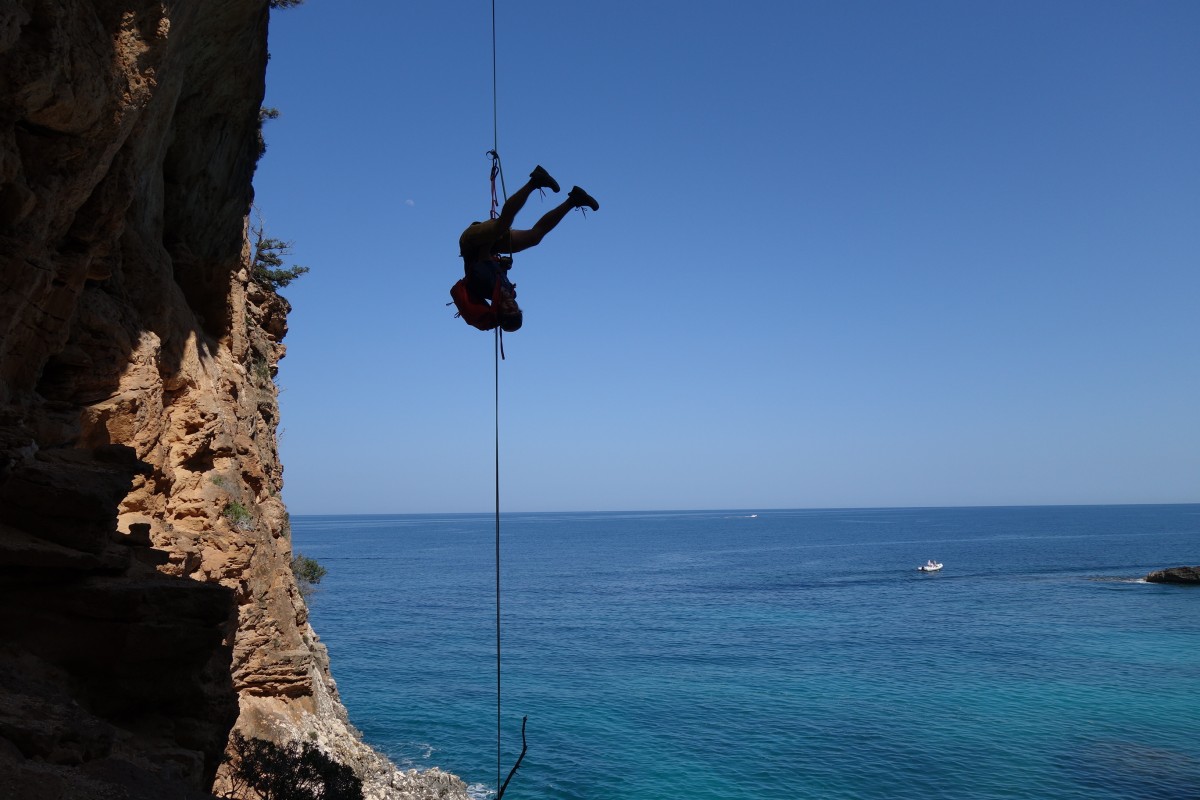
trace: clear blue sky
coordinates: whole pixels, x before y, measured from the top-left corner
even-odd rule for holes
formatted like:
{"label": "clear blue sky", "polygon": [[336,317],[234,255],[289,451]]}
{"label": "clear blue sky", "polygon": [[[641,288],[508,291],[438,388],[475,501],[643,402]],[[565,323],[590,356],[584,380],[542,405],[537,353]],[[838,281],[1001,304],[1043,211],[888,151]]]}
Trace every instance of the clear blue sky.
{"label": "clear blue sky", "polygon": [[[589,3],[498,0],[499,146],[510,191],[540,162],[567,188],[579,183],[602,203],[598,214],[574,214],[513,267],[526,327],[506,337],[501,376],[502,505],[509,511],[1159,502],[1200,502],[1200,2],[740,2],[613,0]],[[447,289],[462,273],[456,238],[469,221],[488,216],[487,157],[492,144],[491,1],[310,0],[296,9],[272,12],[267,104],[283,111],[265,130],[269,148],[256,177],[257,200],[272,235],[295,241],[294,261],[313,270],[283,292],[295,306],[280,375],[286,501],[294,514],[486,511],[493,507],[493,338],[453,318]],[[529,227],[556,199],[532,198],[517,226]]]}

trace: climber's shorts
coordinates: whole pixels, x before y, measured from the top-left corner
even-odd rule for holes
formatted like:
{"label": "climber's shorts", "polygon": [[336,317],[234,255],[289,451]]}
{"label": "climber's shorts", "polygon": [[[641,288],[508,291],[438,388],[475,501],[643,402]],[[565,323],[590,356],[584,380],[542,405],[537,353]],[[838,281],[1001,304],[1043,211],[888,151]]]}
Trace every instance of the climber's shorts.
{"label": "climber's shorts", "polygon": [[460,235],[460,254],[470,257],[468,254],[485,253],[493,252],[494,247],[506,234],[508,230],[502,227],[498,219],[491,219],[486,221],[473,223]]}

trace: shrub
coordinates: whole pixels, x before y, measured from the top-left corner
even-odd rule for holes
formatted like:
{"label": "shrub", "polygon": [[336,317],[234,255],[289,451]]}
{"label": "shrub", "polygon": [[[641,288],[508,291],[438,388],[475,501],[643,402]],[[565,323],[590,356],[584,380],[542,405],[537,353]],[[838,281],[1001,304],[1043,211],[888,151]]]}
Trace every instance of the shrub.
{"label": "shrub", "polygon": [[252,377],[262,383],[272,380],[270,364],[266,358],[255,351],[252,358],[249,371]]}
{"label": "shrub", "polygon": [[284,287],[300,276],[309,272],[309,267],[302,266],[283,267],[283,256],[291,253],[292,243],[273,238],[262,236],[261,231],[256,240],[253,267],[253,275],[256,280],[269,286],[273,289]]}
{"label": "shrub", "polygon": [[297,742],[281,745],[257,738],[248,738],[236,731],[231,737],[232,753],[225,757],[230,764],[231,792],[225,796],[232,798],[256,797],[260,800],[363,800],[362,782],[349,767],[335,762],[312,744]]}
{"label": "shrub", "polygon": [[252,530],[254,526],[254,521],[252,516],[245,506],[237,501],[232,501],[225,506],[224,515],[234,528],[245,531]]}
{"label": "shrub", "polygon": [[277,108],[269,107],[261,107],[259,111],[259,115],[257,127],[257,144],[256,161],[261,160],[267,150],[267,145],[263,131],[264,123],[270,120],[276,119],[280,116],[280,112]]}
{"label": "shrub", "polygon": [[254,237],[254,250],[251,266],[252,278],[273,290],[289,285],[293,280],[310,271],[308,267],[295,265],[284,268],[284,256],[291,254],[292,242],[267,236],[261,212],[256,206],[252,206],[250,230]]}
{"label": "shrub", "polygon": [[291,562],[291,567],[302,595],[306,597],[312,594],[316,587],[327,573],[327,569],[314,559],[305,556],[301,553],[297,553]]}

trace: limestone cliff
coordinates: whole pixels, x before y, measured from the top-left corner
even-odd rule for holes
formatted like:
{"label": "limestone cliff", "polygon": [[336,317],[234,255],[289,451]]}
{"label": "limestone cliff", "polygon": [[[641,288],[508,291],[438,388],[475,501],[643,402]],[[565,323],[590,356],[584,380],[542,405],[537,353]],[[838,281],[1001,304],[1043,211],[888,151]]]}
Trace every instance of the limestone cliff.
{"label": "limestone cliff", "polygon": [[289,568],[291,549],[276,443],[276,364],[283,355],[288,303],[252,277],[246,235],[267,53],[268,0],[4,0],[0,5],[0,677],[0,797],[203,797],[224,789],[221,760],[232,728],[264,738],[313,741],[367,778],[368,797],[466,798],[462,781],[442,773],[402,773],[359,742],[337,697],[324,648],[308,624],[306,607]]}

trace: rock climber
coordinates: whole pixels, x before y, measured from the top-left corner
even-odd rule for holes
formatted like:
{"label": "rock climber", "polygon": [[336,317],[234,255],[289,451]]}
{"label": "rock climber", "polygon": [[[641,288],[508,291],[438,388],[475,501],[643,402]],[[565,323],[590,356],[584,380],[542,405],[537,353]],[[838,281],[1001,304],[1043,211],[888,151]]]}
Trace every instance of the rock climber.
{"label": "rock climber", "polygon": [[534,190],[547,189],[556,193],[560,191],[559,183],[539,164],[530,174],[529,180],[505,201],[497,218],[481,222],[474,222],[459,236],[460,254],[464,260],[465,278],[452,288],[451,295],[461,315],[468,323],[485,330],[498,326],[505,332],[517,331],[522,326],[522,313],[516,302],[515,285],[508,279],[507,272],[512,264],[511,254],[533,247],[574,208],[587,208],[597,212],[600,204],[578,185],[572,188],[563,202],[543,215],[531,229],[525,230],[511,228],[517,214]]}

